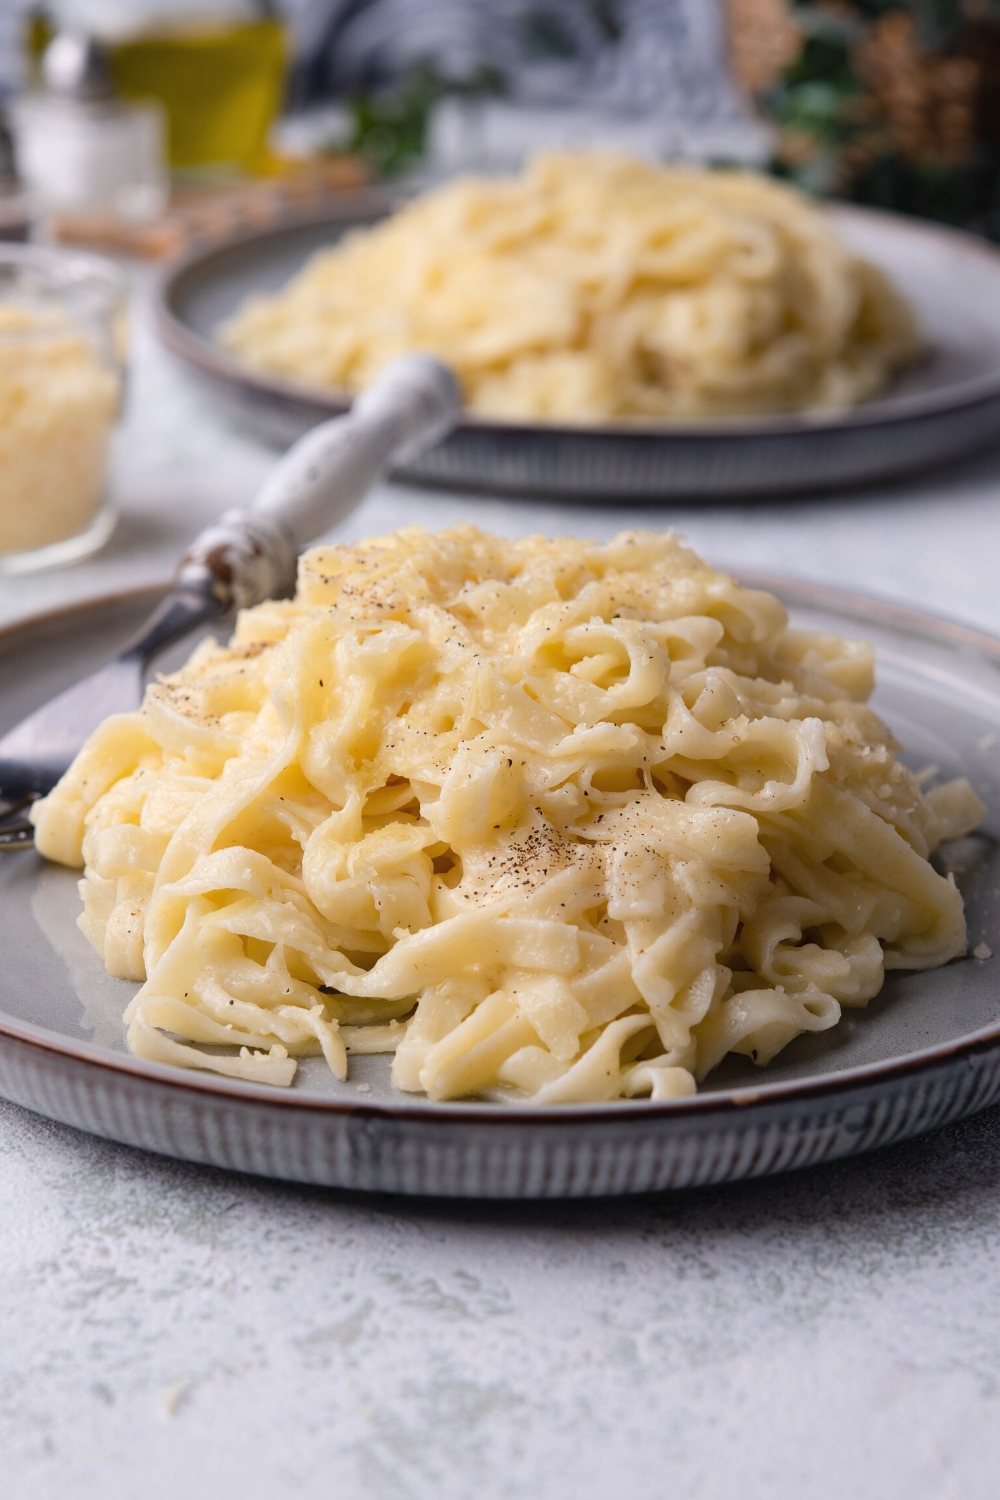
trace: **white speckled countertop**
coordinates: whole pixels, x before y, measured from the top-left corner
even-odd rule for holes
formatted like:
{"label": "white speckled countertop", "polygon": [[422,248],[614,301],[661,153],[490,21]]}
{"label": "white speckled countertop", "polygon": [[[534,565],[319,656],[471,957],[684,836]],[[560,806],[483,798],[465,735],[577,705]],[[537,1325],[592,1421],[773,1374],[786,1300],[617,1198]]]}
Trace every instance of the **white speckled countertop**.
{"label": "white speckled countertop", "polygon": [[[0,1490],[3,1500],[320,1497],[583,1500],[616,1494],[781,1500],[975,1500],[996,1495],[1000,1470],[1000,1110],[877,1155],[760,1183],[631,1201],[513,1207],[371,1199],[223,1175],[106,1144],[0,1103]],[[417,520],[436,528],[463,516],[508,533],[539,529],[606,535],[621,524],[674,524],[713,561],[834,582],[910,601],[1000,632],[1000,451],[915,483],[854,497],[741,508],[627,511],[483,501],[382,487],[342,529],[349,536]],[[249,495],[274,455],[228,428],[139,330],[131,416],[116,478],[124,519],[104,556],[62,573],[0,583],[0,624],[68,601],[164,578],[183,543],[209,516]]]}

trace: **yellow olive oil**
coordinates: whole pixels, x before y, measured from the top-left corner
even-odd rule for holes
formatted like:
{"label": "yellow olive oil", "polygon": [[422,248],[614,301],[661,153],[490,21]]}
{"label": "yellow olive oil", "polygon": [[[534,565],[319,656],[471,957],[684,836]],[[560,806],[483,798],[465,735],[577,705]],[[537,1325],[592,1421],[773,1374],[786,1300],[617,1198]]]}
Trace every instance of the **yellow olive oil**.
{"label": "yellow olive oil", "polygon": [[116,90],[125,99],[158,99],[167,115],[169,160],[173,169],[187,170],[226,166],[252,172],[268,172],[267,132],[281,107],[287,66],[286,38],[281,24],[273,19],[246,22],[210,21],[151,29],[109,46],[110,65]]}

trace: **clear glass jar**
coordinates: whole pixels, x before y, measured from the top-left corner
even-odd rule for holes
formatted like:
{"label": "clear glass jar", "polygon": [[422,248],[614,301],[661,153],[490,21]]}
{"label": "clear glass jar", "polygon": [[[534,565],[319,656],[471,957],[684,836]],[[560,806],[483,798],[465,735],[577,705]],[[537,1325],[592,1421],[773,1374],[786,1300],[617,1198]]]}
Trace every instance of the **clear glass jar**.
{"label": "clear glass jar", "polygon": [[116,267],[93,256],[32,245],[0,244],[0,574],[22,573],[73,562],[97,550],[109,537],[116,521],[108,494],[108,473],[113,440],[122,410],[127,343],[127,288]]}

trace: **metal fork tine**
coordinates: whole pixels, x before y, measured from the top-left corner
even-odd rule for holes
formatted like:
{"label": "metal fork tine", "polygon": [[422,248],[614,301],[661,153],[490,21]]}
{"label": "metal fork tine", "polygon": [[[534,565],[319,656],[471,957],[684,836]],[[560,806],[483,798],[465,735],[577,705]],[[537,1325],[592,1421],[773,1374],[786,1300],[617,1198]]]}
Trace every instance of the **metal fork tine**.
{"label": "metal fork tine", "polygon": [[18,799],[8,806],[0,805],[0,852],[28,847],[33,843],[34,828],[28,819],[18,816],[27,807],[37,799],[37,794],[32,793]]}
{"label": "metal fork tine", "polygon": [[38,793],[30,793],[7,805],[0,804],[0,826],[19,813],[25,808],[38,799]]}
{"label": "metal fork tine", "polygon": [[28,847],[33,843],[34,835],[33,826],[26,820],[20,820],[16,822],[0,824],[0,852],[13,849]]}

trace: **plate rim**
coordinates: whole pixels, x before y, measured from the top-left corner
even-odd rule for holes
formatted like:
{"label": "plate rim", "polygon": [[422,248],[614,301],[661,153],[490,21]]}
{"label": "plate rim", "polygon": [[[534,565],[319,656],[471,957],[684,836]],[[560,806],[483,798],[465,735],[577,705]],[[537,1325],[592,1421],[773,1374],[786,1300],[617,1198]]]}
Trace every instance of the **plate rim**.
{"label": "plate rim", "polygon": [[[126,1055],[0,1011],[0,1038],[27,1046],[46,1057],[67,1059],[102,1075],[113,1074],[233,1105],[275,1105],[304,1116],[382,1119],[434,1127],[451,1123],[544,1126],[680,1121],[720,1114],[728,1117],[755,1107],[817,1101],[917,1075],[1000,1049],[1000,1021],[933,1045],[877,1061],[785,1081],[753,1083],[666,1101],[636,1100],[554,1106],[508,1105],[463,1100],[419,1103],[332,1098],[156,1063]],[[958,621],[875,595],[869,595],[796,577],[736,570],[731,574],[747,587],[767,588],[785,602],[834,607],[849,615],[863,615],[951,645],[971,647],[1000,664],[1000,638]],[[148,598],[152,604],[169,586],[167,582],[108,593],[27,616],[0,628],[0,644],[64,618]],[[27,850],[0,856],[16,861]]]}
{"label": "plate rim", "polygon": [[[693,419],[675,422],[630,421],[586,424],[514,422],[496,418],[461,416],[454,433],[481,438],[597,442],[635,442],[645,445],[700,442],[710,439],[759,440],[857,432],[906,424],[995,402],[1000,396],[1000,368],[994,374],[978,375],[941,390],[882,397],[846,409],[814,408],[803,412]],[[170,352],[202,374],[252,393],[256,398],[310,406],[333,417],[349,409],[354,395],[343,388],[323,387],[257,371],[195,331],[180,316],[174,304],[186,279],[229,252],[313,227],[378,221],[406,200],[402,195],[368,190],[320,213],[294,215],[275,225],[243,231],[208,245],[201,245],[165,263],[156,277],[152,298],[153,321],[159,339]],[[861,205],[832,201],[822,205],[823,212],[835,220],[882,225],[891,232],[924,242],[935,242],[948,251],[986,265],[1000,283],[1000,248],[965,230]]]}

